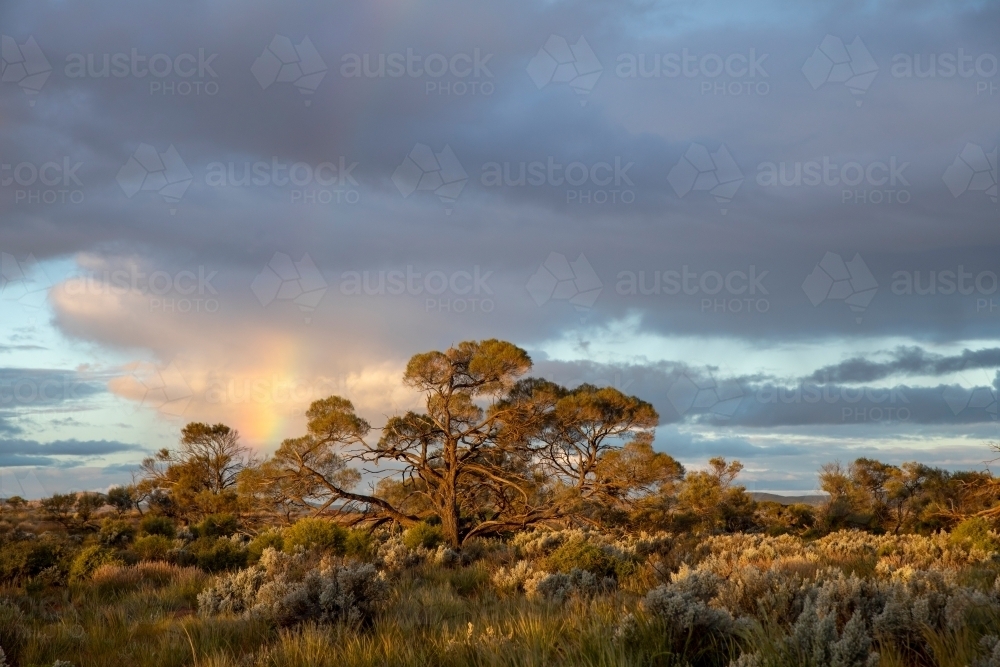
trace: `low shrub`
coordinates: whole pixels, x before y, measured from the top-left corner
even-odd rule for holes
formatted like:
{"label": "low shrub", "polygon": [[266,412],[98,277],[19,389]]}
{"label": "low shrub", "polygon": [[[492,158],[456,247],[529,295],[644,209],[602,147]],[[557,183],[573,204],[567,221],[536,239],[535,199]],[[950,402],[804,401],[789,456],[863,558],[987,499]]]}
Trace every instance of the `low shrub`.
{"label": "low shrub", "polygon": [[375,547],[375,539],[371,532],[363,529],[352,529],[348,531],[344,545],[345,554],[351,556],[361,559],[370,558],[373,554]]}
{"label": "low shrub", "polygon": [[208,516],[194,528],[194,533],[197,537],[204,538],[211,538],[228,537],[236,533],[239,529],[237,518],[230,514],[214,514]]}
{"label": "low shrub", "polygon": [[120,565],[124,564],[122,559],[112,550],[100,545],[95,545],[83,548],[73,560],[69,572],[70,582],[81,582],[89,578],[94,571],[105,565]]}
{"label": "low shrub", "polygon": [[583,570],[601,577],[612,577],[617,576],[617,570],[624,567],[624,562],[610,554],[598,546],[581,539],[574,539],[564,543],[553,551],[544,561],[545,569],[556,572],[568,573],[574,570]]}
{"label": "low shrub", "polygon": [[611,577],[601,577],[587,570],[574,568],[566,572],[550,573],[546,572],[536,572],[524,582],[523,586],[527,597],[562,602],[572,597],[582,597],[587,598],[614,590],[617,582]]}
{"label": "low shrub", "polygon": [[0,581],[7,582],[13,582],[38,575],[43,571],[58,565],[63,552],[62,547],[53,540],[43,539],[13,541],[0,548]]}
{"label": "low shrub", "polygon": [[167,517],[156,515],[147,515],[140,523],[140,532],[145,535],[159,535],[167,538],[172,539],[176,536],[176,528],[174,522]]}
{"label": "low shrub", "polygon": [[100,541],[104,546],[113,547],[122,547],[126,546],[134,540],[136,535],[136,529],[130,522],[125,520],[112,518],[107,518],[102,522],[99,534]]}
{"label": "low shrub", "polygon": [[298,521],[284,531],[284,550],[289,553],[293,552],[297,547],[324,552],[329,552],[341,555],[345,554],[348,531],[340,525],[326,519],[312,518],[305,518]]}
{"label": "low shrub", "polygon": [[352,564],[336,566],[325,560],[319,568],[308,570],[298,577],[295,569],[297,557],[266,549],[258,565],[221,577],[215,585],[198,595],[199,611],[202,615],[232,614],[265,618],[281,626],[289,626],[305,623],[367,623],[389,595],[385,577],[370,564]]}
{"label": "low shrub", "polygon": [[992,532],[990,524],[984,517],[973,517],[964,520],[957,525],[949,536],[949,542],[954,545],[969,548],[975,548],[988,552],[1000,550],[1000,541],[996,533]]}
{"label": "low shrub", "polygon": [[132,550],[138,557],[141,561],[164,561],[168,559],[168,555],[173,547],[173,541],[165,536],[157,534],[151,534],[136,539],[132,546]]}
{"label": "low shrub", "polygon": [[232,570],[246,566],[248,559],[248,553],[246,549],[226,538],[216,539],[203,537],[196,540],[189,545],[189,553],[193,554],[199,567],[206,572],[215,573]]}
{"label": "low shrub", "polygon": [[413,526],[405,531],[403,535],[403,544],[410,549],[426,548],[424,549],[436,549],[438,545],[444,542],[444,533],[440,526],[433,525],[428,523],[423,522]]}
{"label": "low shrub", "polygon": [[264,550],[268,548],[273,548],[279,551],[283,550],[284,546],[284,538],[281,530],[269,529],[257,535],[247,546],[248,556],[249,562],[256,563],[260,558]]}

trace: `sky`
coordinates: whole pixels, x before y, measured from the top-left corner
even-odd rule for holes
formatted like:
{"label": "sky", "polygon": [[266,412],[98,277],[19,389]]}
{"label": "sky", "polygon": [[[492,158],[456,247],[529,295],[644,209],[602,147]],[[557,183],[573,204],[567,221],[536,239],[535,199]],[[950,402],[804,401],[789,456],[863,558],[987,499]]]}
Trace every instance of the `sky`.
{"label": "sky", "polygon": [[305,408],[315,399],[341,394],[375,425],[421,401],[399,381],[409,356],[469,339],[502,338],[529,351],[535,374],[571,387],[584,382],[613,386],[651,402],[661,416],[654,445],[695,470],[714,455],[742,460],[747,489],[791,493],[815,491],[820,464],[868,456],[894,463],[916,460],[950,469],[982,469],[998,439],[997,394],[1000,389],[1000,210],[997,203],[997,147],[1000,136],[1000,5],[991,2],[589,1],[571,2],[378,0],[354,3],[207,0],[165,3],[8,0],[0,8],[0,495],[35,497],[127,483],[144,455],[176,445],[181,427],[190,420],[229,424],[261,455],[305,430]]}

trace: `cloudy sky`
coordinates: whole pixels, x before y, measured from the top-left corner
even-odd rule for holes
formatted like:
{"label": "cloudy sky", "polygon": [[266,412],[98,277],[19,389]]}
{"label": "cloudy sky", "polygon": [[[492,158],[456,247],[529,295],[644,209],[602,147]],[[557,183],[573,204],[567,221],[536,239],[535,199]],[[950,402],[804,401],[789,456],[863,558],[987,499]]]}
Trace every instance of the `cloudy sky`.
{"label": "cloudy sky", "polygon": [[262,453],[303,430],[307,403],[330,393],[347,396],[375,424],[418,401],[398,380],[409,355],[469,339],[503,337],[530,351],[538,374],[571,386],[585,381],[614,386],[653,402],[661,416],[655,445],[694,468],[716,454],[743,460],[748,489],[813,491],[819,464],[865,455],[897,463],[914,459],[954,469],[981,467],[998,435],[996,398],[1000,385],[1000,211],[997,204],[997,144],[1000,137],[999,4],[988,2],[495,1],[326,3],[213,0],[161,3],[10,0],[0,7],[3,70],[0,97],[0,496],[96,488],[126,481],[144,453],[173,444],[186,421],[226,422]]}

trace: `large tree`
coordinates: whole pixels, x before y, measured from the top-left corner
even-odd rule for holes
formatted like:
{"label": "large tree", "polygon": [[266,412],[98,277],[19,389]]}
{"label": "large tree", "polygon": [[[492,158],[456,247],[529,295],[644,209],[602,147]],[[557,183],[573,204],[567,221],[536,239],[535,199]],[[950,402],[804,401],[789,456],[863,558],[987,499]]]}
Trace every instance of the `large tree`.
{"label": "large tree", "polygon": [[[389,418],[377,440],[369,437],[370,425],[356,414],[351,402],[334,396],[314,402],[307,413],[308,433],[300,438],[286,440],[262,469],[273,479],[291,487],[303,504],[320,511],[338,502],[344,509],[357,508],[361,521],[392,521],[408,526],[433,517],[439,520],[448,542],[456,548],[469,538],[585,516],[588,504],[603,502],[627,503],[639,493],[677,475],[679,466],[665,455],[656,455],[649,446],[657,416],[651,405],[613,390],[586,385],[570,391],[542,379],[521,379],[533,367],[527,352],[506,341],[466,341],[448,349],[415,355],[408,364],[402,382],[423,394],[424,410]],[[360,478],[353,465],[371,465],[382,479],[368,494],[352,491]],[[653,464],[643,471],[640,461]],[[634,440],[632,449],[620,449]]]}

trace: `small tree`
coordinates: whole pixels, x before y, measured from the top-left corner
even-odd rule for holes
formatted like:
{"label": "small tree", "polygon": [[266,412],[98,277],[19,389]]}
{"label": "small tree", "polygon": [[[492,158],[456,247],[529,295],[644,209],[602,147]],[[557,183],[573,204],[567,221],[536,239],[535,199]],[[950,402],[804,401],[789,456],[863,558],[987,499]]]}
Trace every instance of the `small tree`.
{"label": "small tree", "polygon": [[55,494],[49,498],[41,500],[41,505],[44,515],[49,519],[58,522],[67,527],[71,525],[73,517],[73,513],[77,500],[76,493],[70,493],[66,494]]}
{"label": "small tree", "polygon": [[165,494],[169,497],[173,512],[184,515],[192,514],[201,517],[217,513],[234,513],[239,508],[236,487],[240,472],[257,464],[249,449],[241,445],[239,432],[223,424],[189,423],[182,431],[179,449],[175,452],[165,448],[142,462],[142,480],[137,486],[136,493],[146,497],[151,508],[157,502],[162,505],[156,494]]}
{"label": "small tree", "polygon": [[137,503],[134,486],[117,486],[109,489],[107,496],[107,501],[110,506],[113,507],[119,517],[136,509]]}
{"label": "small tree", "polygon": [[104,495],[97,493],[84,492],[77,496],[75,507],[76,509],[76,517],[81,523],[86,524],[98,510],[107,503]]}

